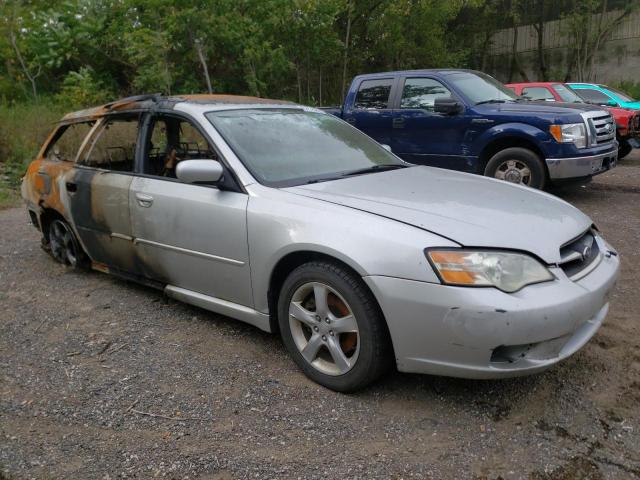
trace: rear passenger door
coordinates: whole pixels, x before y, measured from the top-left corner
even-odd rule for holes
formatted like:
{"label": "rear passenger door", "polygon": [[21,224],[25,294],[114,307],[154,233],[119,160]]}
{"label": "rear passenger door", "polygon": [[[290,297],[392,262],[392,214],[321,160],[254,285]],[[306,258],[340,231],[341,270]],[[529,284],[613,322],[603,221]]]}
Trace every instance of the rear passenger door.
{"label": "rear passenger door", "polygon": [[76,168],[65,180],[66,195],[70,206],[70,215],[80,240],[89,256],[93,261],[123,272],[135,272],[137,268],[131,233],[131,221],[129,207],[129,189],[132,181],[136,147],[139,131],[139,114],[103,118],[91,137],[85,143],[84,149],[79,153]]}
{"label": "rear passenger door", "polygon": [[175,168],[179,162],[190,159],[221,160],[201,130],[189,120],[171,113],[164,114],[158,113],[152,118],[139,172],[131,186],[130,204],[134,242],[146,276],[170,285],[245,306],[253,306],[250,284],[246,214],[248,195],[235,191],[221,190],[214,186],[183,183],[175,177]]}
{"label": "rear passenger door", "polygon": [[390,145],[391,141],[393,112],[391,108],[391,98],[392,88],[395,82],[393,77],[388,78],[370,79],[363,80],[359,85],[351,109],[344,112],[344,120],[353,125],[382,144],[386,144]]}

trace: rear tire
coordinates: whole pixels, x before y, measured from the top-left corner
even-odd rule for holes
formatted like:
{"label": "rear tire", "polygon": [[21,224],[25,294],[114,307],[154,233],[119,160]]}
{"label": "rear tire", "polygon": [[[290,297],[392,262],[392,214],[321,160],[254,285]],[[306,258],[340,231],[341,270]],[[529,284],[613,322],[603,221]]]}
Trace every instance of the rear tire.
{"label": "rear tire", "polygon": [[67,222],[60,218],[54,218],[47,224],[47,250],[52,257],[58,262],[74,269],[86,269],[88,266],[88,258],[79,243],[73,231]]}
{"label": "rear tire", "polygon": [[314,261],[302,265],[291,272],[283,284],[278,301],[278,321],[283,342],[293,360],[310,379],[330,389],[341,392],[351,392],[361,389],[376,380],[392,366],[391,345],[386,323],[375,299],[360,277],[347,268],[336,263],[324,261]]}
{"label": "rear tire", "polygon": [[618,160],[619,160],[625,157],[631,152],[633,148],[630,144],[626,139],[619,140],[618,156]]}
{"label": "rear tire", "polygon": [[546,170],[542,161],[538,155],[529,149],[516,147],[512,147],[500,151],[491,157],[486,166],[483,175],[538,189],[544,189],[546,182]]}

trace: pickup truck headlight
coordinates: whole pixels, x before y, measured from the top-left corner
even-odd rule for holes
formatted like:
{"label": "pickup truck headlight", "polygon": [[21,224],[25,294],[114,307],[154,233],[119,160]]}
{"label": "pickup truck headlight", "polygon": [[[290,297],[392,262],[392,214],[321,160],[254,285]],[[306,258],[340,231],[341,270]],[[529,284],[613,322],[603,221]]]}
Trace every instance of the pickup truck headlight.
{"label": "pickup truck headlight", "polygon": [[485,287],[494,287],[508,293],[516,292],[527,285],[548,281],[555,278],[546,267],[529,255],[517,253],[493,251],[474,251],[457,249],[443,250],[429,250],[425,251],[430,262],[444,284],[460,286]]}
{"label": "pickup truck headlight", "polygon": [[586,129],[583,123],[572,124],[550,125],[550,134],[560,143],[573,143],[578,148],[585,148],[587,145]]}

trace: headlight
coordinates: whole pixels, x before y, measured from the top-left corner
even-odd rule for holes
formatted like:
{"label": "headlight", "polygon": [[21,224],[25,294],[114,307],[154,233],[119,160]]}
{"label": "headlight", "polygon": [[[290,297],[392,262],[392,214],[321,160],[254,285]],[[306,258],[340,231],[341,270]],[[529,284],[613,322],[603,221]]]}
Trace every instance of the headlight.
{"label": "headlight", "polygon": [[587,147],[586,130],[584,123],[576,123],[574,124],[550,125],[550,134],[560,143],[573,143],[578,148],[583,148]]}
{"label": "headlight", "polygon": [[525,254],[491,251],[473,251],[452,249],[450,250],[426,250],[427,256],[443,283],[451,285],[485,287],[492,286],[509,293],[517,291],[527,285],[551,280],[555,278],[549,270],[535,259]]}

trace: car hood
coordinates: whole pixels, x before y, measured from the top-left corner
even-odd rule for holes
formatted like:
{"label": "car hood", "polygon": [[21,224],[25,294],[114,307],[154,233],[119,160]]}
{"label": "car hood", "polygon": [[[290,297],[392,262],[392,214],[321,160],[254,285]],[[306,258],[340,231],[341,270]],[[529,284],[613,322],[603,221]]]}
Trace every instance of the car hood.
{"label": "car hood", "polygon": [[584,111],[605,110],[604,108],[585,103],[572,103],[556,102],[534,101],[528,101],[524,102],[513,102],[494,104],[490,104],[501,112],[513,114],[521,114],[525,115],[538,114],[554,115],[579,114]]}
{"label": "car hood", "polygon": [[289,192],[356,209],[402,222],[434,233],[467,247],[503,248],[530,252],[550,264],[560,261],[560,247],[584,232],[592,225],[591,220],[576,208],[554,196],[528,188],[474,175],[430,167],[417,166],[403,169],[356,176],[343,179],[287,188]]}

